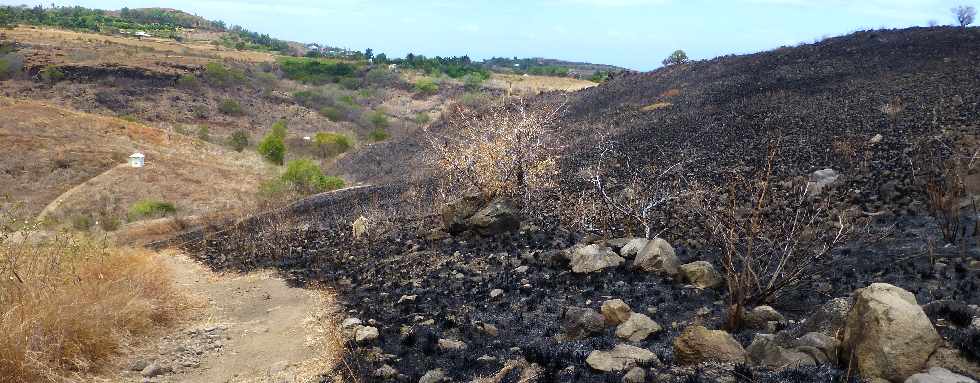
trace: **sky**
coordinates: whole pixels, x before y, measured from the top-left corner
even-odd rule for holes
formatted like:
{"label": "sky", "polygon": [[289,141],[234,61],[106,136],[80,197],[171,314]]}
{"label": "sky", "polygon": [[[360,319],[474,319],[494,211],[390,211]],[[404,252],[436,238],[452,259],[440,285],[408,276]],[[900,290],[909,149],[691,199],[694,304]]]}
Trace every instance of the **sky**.
{"label": "sky", "polygon": [[[52,2],[58,5],[77,5],[104,9],[135,8],[160,6],[180,9],[211,19],[221,20],[282,39],[361,50],[369,48],[392,57],[402,57],[409,52],[431,56],[469,56],[475,59],[494,57],[542,57],[616,65],[637,70],[654,70],[673,50],[682,49],[693,59],[706,59],[728,54],[751,53],[866,29],[926,26],[931,20],[945,26],[954,22],[950,8],[957,5],[969,5],[980,8],[980,0],[522,0],[342,0],[320,1],[294,0],[126,0],[75,0]],[[28,0],[0,0],[5,5],[42,4]]]}

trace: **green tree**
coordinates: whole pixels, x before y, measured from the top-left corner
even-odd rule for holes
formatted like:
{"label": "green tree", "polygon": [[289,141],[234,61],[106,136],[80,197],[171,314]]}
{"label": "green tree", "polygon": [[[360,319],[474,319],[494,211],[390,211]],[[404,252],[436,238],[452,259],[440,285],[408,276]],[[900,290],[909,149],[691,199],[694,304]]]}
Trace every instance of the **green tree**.
{"label": "green tree", "polygon": [[687,54],[682,50],[675,50],[670,56],[663,60],[662,65],[667,66],[685,63],[689,61]]}
{"label": "green tree", "polygon": [[319,132],[314,135],[313,142],[315,146],[319,149],[323,158],[334,155],[345,153],[353,147],[353,140],[346,135],[338,133],[326,132]]}
{"label": "green tree", "polygon": [[62,71],[57,67],[53,65],[49,65],[40,71],[40,78],[44,81],[50,83],[54,83],[60,81],[66,77],[63,71]]}
{"label": "green tree", "polygon": [[275,135],[275,136],[281,138],[279,139],[285,140],[287,133],[288,126],[287,125],[287,121],[284,119],[280,119],[273,124],[271,128],[271,134]]}
{"label": "green tree", "polygon": [[433,95],[439,92],[439,85],[435,83],[432,79],[428,78],[423,78],[416,81],[414,85],[415,92],[425,95]]}
{"label": "green tree", "polygon": [[345,184],[343,180],[337,177],[331,177],[324,175],[321,168],[315,163],[307,158],[289,161],[280,179],[287,183],[300,192],[309,194],[312,193],[318,193],[342,188]]}
{"label": "green tree", "polygon": [[249,138],[246,132],[242,130],[236,130],[229,138],[229,144],[236,152],[241,152],[248,146],[249,142]]}
{"label": "green tree", "polygon": [[277,165],[283,165],[286,149],[283,138],[271,132],[270,132],[260,141],[256,151],[268,161]]}
{"label": "green tree", "polygon": [[471,73],[464,76],[463,80],[464,84],[464,88],[469,91],[476,91],[481,89],[483,82],[486,80],[481,73]]}
{"label": "green tree", "polygon": [[240,105],[237,101],[231,99],[227,99],[222,101],[219,105],[219,111],[224,114],[229,115],[235,116],[243,114],[243,111]]}
{"label": "green tree", "polygon": [[374,142],[378,142],[383,141],[389,138],[391,136],[382,128],[377,128],[373,130],[368,134],[368,139]]}
{"label": "green tree", "polygon": [[369,122],[374,128],[378,129],[382,129],[387,128],[390,124],[389,120],[386,114],[381,111],[377,110],[370,113],[368,117]]}

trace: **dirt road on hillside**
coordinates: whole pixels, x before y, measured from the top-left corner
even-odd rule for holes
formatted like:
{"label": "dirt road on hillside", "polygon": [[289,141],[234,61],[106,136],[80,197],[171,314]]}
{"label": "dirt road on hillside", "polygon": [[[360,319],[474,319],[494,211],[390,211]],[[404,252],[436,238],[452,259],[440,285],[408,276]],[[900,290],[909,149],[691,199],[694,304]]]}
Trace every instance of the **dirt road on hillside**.
{"label": "dirt road on hillside", "polygon": [[188,322],[152,344],[135,351],[118,366],[119,373],[111,381],[126,382],[264,382],[287,383],[316,381],[319,373],[328,371],[340,355],[342,342],[331,329],[337,329],[331,309],[335,305],[329,293],[289,287],[270,272],[245,274],[217,274],[177,252],[167,251],[161,255],[173,270],[178,287],[188,292],[201,308]]}

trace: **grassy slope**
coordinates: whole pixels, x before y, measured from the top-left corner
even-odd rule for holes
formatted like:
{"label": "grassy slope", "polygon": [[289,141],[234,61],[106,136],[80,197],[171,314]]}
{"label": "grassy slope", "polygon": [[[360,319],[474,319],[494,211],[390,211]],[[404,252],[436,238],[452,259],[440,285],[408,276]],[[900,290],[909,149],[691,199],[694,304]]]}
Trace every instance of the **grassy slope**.
{"label": "grassy slope", "polygon": [[[0,194],[10,195],[14,200],[25,201],[32,213],[40,212],[46,205],[59,200],[46,209],[45,215],[56,219],[78,214],[108,213],[122,218],[128,206],[139,199],[154,198],[174,202],[183,213],[198,213],[214,209],[240,206],[250,200],[259,178],[265,170],[265,166],[255,154],[230,152],[219,147],[137,123],[68,110],[37,102],[0,98],[0,115],[9,116],[0,121],[0,139],[6,143],[7,150],[18,155],[4,157],[0,162]],[[147,168],[136,169],[120,166],[129,154],[140,149],[147,155]]]}

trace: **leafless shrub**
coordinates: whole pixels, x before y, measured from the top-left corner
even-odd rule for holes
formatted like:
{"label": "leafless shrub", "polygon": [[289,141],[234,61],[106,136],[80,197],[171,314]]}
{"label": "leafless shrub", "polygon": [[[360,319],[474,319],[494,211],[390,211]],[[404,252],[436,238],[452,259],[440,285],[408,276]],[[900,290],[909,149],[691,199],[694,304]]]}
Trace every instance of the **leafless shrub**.
{"label": "leafless shrub", "polygon": [[847,211],[835,210],[831,198],[808,198],[806,184],[797,185],[788,191],[778,190],[773,179],[773,169],[778,151],[774,144],[767,158],[765,168],[753,175],[745,176],[733,172],[725,186],[699,189],[697,198],[692,198],[693,210],[704,219],[712,243],[720,249],[722,267],[727,281],[729,310],[726,324],[731,330],[741,327],[747,307],[774,302],[819,277],[832,259],[832,253],[853,237],[857,228]]}
{"label": "leafless shrub", "polygon": [[[595,188],[596,196],[604,207],[620,217],[619,222],[630,220],[642,226],[644,238],[653,238],[662,234],[668,226],[669,211],[675,201],[684,194],[684,179],[679,170],[683,169],[684,161],[677,162],[660,167],[653,164],[637,164],[630,155],[614,150],[615,143],[608,143],[601,150],[598,166],[594,168],[591,180]],[[655,226],[662,229],[657,233],[652,233]]]}
{"label": "leafless shrub", "polygon": [[443,180],[443,193],[450,195],[477,192],[489,197],[504,197],[527,204],[538,194],[555,188],[558,169],[558,138],[555,132],[555,122],[564,105],[552,106],[527,104],[522,100],[500,102],[487,108],[481,114],[462,108],[454,108],[448,117],[449,127],[447,134],[429,137],[436,167]]}
{"label": "leafless shrub", "polygon": [[[973,229],[975,236],[980,234],[980,219],[977,214],[976,198],[967,187],[967,176],[975,167],[979,149],[957,147],[958,138],[949,142],[938,138],[930,140],[919,152],[919,160],[925,167],[925,190],[928,211],[938,225],[944,240],[948,243],[954,243],[966,237],[969,229]],[[972,227],[965,224],[962,211],[964,207],[971,207],[973,211],[972,219],[974,223]]]}
{"label": "leafless shrub", "polygon": [[957,22],[961,27],[965,27],[973,23],[976,15],[976,9],[971,6],[961,6],[963,5],[952,8],[951,10]]}

